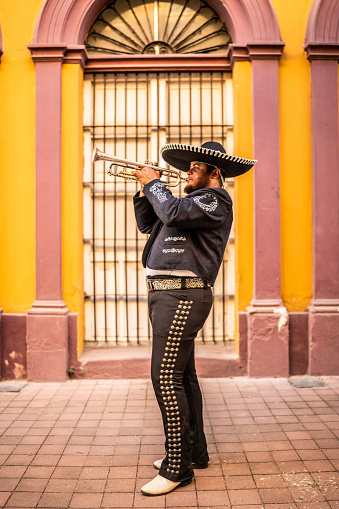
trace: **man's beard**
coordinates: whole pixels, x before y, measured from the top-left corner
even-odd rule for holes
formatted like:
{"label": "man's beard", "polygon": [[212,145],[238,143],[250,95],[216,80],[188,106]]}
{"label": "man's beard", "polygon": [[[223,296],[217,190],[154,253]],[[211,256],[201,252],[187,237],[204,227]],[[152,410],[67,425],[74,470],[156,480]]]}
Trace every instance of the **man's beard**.
{"label": "man's beard", "polygon": [[185,186],[184,191],[187,195],[188,194],[194,191],[208,187],[209,181],[209,175],[202,175],[195,185],[189,183]]}

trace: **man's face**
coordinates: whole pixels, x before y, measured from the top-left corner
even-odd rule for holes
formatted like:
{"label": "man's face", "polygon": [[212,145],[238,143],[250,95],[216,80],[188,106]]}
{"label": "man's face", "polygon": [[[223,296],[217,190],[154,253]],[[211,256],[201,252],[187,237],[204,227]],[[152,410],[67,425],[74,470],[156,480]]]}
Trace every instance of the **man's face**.
{"label": "man's face", "polygon": [[199,189],[210,187],[210,183],[211,177],[209,173],[207,172],[207,168],[206,164],[199,162],[192,162],[189,171],[186,173],[189,179],[189,183],[184,187],[184,192],[188,194]]}

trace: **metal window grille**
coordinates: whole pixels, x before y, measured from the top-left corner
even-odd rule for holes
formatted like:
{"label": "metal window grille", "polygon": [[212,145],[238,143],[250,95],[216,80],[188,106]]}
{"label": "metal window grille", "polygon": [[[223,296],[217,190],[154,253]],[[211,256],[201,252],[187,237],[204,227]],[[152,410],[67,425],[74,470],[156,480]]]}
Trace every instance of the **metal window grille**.
{"label": "metal window grille", "polygon": [[[164,166],[164,161],[159,160],[160,147],[167,143],[175,142],[196,145],[212,139],[221,142],[229,154],[233,151],[232,83],[230,73],[211,72],[173,73],[98,73],[85,75],[84,98],[84,136],[85,142],[84,197],[85,341],[121,344],[137,344],[149,342],[151,333],[148,316],[145,271],[141,264],[141,254],[147,238],[137,230],[134,215],[132,198],[139,185],[108,176],[107,171],[110,163],[100,161],[91,166],[91,155],[95,142],[104,152],[135,161],[143,162],[149,160]],[[196,340],[206,342],[223,342],[234,338],[234,238],[232,233],[214,289],[214,303],[210,316]],[[227,183],[227,191],[233,196],[233,181]],[[183,191],[179,186],[172,193],[182,197]]]}

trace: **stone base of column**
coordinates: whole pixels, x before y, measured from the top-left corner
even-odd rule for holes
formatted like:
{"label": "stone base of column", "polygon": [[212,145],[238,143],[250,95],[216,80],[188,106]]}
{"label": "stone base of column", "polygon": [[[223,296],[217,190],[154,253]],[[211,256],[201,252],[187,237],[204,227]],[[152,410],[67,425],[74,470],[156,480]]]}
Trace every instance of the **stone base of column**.
{"label": "stone base of column", "polygon": [[314,376],[329,375],[339,375],[339,300],[335,299],[316,299],[309,308],[309,374]]}
{"label": "stone base of column", "polygon": [[67,380],[68,354],[68,310],[63,301],[36,301],[33,305],[32,309],[27,312],[27,377],[29,381],[40,382],[62,382]]}
{"label": "stone base of column", "polygon": [[250,307],[247,308],[248,316],[248,375],[251,377],[285,377],[289,376],[289,342],[288,313],[282,302],[278,300],[253,300]]}

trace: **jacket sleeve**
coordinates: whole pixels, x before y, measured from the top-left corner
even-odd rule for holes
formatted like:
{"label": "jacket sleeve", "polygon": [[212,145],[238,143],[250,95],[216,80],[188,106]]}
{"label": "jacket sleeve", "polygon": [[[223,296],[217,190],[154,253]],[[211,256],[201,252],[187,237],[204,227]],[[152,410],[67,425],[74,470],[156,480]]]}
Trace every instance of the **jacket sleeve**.
{"label": "jacket sleeve", "polygon": [[226,216],[232,207],[231,199],[214,192],[212,188],[201,189],[192,193],[182,198],[175,198],[160,180],[154,180],[145,185],[143,192],[152,206],[156,214],[166,226],[177,228],[214,228],[225,221]]}
{"label": "jacket sleeve", "polygon": [[135,215],[138,229],[143,233],[150,233],[155,223],[158,218],[151,204],[148,199],[144,196],[140,197],[139,191],[133,198],[134,208]]}

